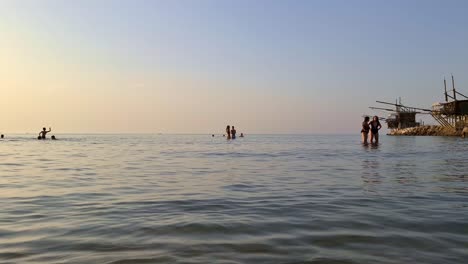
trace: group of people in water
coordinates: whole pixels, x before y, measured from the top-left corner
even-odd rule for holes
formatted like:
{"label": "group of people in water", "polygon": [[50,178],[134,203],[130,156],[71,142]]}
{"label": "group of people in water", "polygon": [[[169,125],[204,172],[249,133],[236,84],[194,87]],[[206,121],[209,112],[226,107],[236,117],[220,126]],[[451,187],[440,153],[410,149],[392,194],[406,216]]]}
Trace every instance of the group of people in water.
{"label": "group of people in water", "polygon": [[[236,136],[237,132],[234,126],[232,126],[232,129],[230,125],[227,125],[226,130],[226,134],[222,136],[225,137],[227,134],[227,139],[236,139]],[[243,132],[242,134],[241,132],[240,137],[244,137]]]}
{"label": "group of people in water", "polygon": [[[48,131],[47,131],[45,127],[44,127],[42,131],[40,131],[37,139],[40,140],[45,140],[46,138],[47,133],[51,132],[52,131],[50,127]],[[52,135],[51,138],[52,140],[56,140],[56,139],[55,135]],[[0,139],[4,139],[4,134],[1,134],[0,137]]]}
{"label": "group of people in water", "polygon": [[[51,128],[49,128],[48,132],[45,127],[44,127],[42,131],[39,132],[38,140],[45,140],[46,138],[47,133],[51,132]],[[52,140],[56,140],[56,139],[55,135],[52,135],[51,138]]]}
{"label": "group of people in water", "polygon": [[371,133],[370,142],[372,144],[378,144],[379,142],[379,131],[382,127],[382,126],[379,121],[379,117],[378,116],[374,116],[371,122],[369,116],[365,116],[367,117],[364,117],[364,121],[362,123],[362,131],[361,129],[362,140],[363,144],[368,144],[368,140],[369,132]]}

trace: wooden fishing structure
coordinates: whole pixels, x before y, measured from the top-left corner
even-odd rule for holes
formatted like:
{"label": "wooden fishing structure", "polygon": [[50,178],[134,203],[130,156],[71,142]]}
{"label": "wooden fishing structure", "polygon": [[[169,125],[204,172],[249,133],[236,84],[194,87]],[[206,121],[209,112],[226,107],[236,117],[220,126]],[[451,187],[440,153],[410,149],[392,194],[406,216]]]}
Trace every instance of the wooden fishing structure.
{"label": "wooden fishing structure", "polygon": [[[441,126],[449,128],[457,131],[462,130],[466,126],[468,126],[468,97],[463,94],[459,92],[455,89],[455,84],[453,74],[452,76],[452,96],[447,91],[447,86],[445,77],[444,79],[444,87],[445,103],[437,103],[432,105],[431,114],[433,117]],[[458,99],[462,98],[462,100]]]}
{"label": "wooden fishing structure", "polygon": [[387,122],[388,129],[394,130],[420,126],[420,122],[416,122],[416,114],[420,114],[426,111],[430,111],[432,110],[414,107],[406,106],[401,103],[401,97],[398,102],[398,100],[394,103],[387,102],[381,101],[376,101],[377,103],[394,106],[395,108],[370,107],[368,108],[375,110],[381,110],[386,111],[391,113],[385,119],[386,124]]}
{"label": "wooden fishing structure", "polygon": [[441,103],[436,103],[432,105],[431,109],[427,109],[415,107],[406,106],[401,103],[401,98],[394,103],[380,101],[376,101],[377,103],[395,106],[395,108],[370,107],[370,109],[387,111],[392,113],[385,119],[389,129],[394,130],[420,126],[420,122],[416,122],[416,114],[430,114],[441,126],[446,128],[455,132],[463,130],[464,127],[468,127],[468,97],[455,89],[455,84],[453,74],[452,77],[452,94],[449,94],[447,90],[447,83],[444,77],[444,88],[445,102]]}

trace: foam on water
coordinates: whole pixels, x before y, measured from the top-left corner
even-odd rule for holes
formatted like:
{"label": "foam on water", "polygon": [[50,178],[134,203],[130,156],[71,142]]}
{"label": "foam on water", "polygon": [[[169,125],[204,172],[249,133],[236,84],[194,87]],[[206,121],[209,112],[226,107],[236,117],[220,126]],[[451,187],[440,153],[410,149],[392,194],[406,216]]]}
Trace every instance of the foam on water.
{"label": "foam on water", "polygon": [[468,141],[457,138],[427,137],[383,137],[380,147],[362,146],[357,136],[250,136],[231,141],[208,135],[64,135],[56,141],[39,141],[24,135],[8,135],[0,144],[0,263],[296,263],[464,263],[468,258],[468,166],[467,157]]}

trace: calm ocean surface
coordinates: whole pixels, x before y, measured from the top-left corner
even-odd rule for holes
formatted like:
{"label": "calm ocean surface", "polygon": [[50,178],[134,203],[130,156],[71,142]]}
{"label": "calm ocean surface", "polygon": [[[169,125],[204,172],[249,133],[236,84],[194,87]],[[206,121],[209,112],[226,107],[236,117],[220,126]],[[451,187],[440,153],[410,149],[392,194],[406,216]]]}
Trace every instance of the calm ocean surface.
{"label": "calm ocean surface", "polygon": [[379,147],[363,147],[358,134],[353,136],[249,136],[232,141],[204,135],[60,135],[58,141],[38,141],[31,135],[9,135],[0,142],[0,263],[305,263],[468,263],[468,139],[437,137],[395,137],[383,136]]}

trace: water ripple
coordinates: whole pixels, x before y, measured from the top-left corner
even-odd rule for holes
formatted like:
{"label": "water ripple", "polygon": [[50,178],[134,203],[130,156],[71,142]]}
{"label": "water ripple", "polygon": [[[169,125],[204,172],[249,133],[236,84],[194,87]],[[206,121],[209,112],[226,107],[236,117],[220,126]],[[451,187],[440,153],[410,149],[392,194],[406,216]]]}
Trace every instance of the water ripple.
{"label": "water ripple", "polygon": [[133,263],[297,263],[332,264],[382,263],[387,264],[416,263],[464,263],[468,257],[468,165],[465,159],[468,141],[429,137],[383,137],[381,146],[366,147],[359,144],[359,136],[251,136],[233,141],[199,135],[65,135],[60,140],[40,142],[22,134],[0,142],[0,263],[98,263],[118,264]]}

